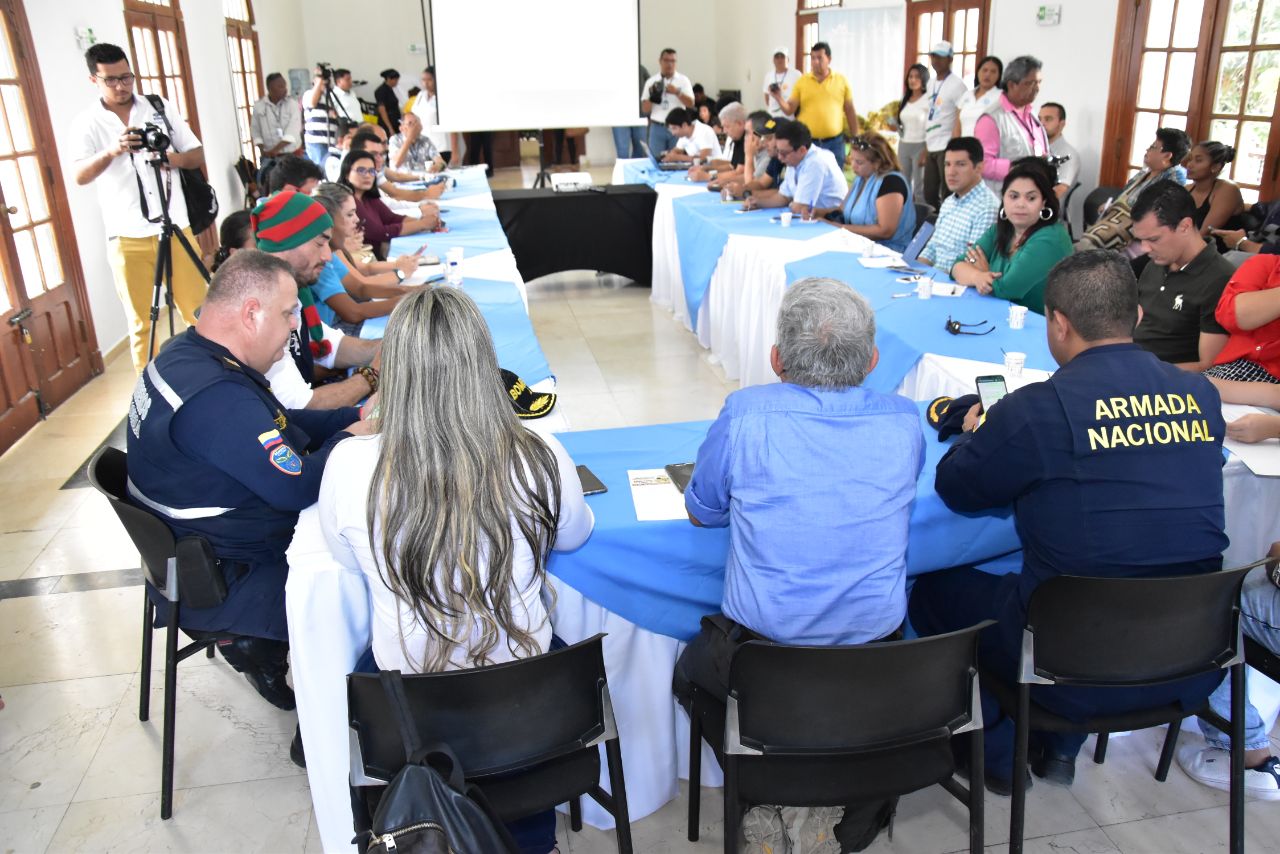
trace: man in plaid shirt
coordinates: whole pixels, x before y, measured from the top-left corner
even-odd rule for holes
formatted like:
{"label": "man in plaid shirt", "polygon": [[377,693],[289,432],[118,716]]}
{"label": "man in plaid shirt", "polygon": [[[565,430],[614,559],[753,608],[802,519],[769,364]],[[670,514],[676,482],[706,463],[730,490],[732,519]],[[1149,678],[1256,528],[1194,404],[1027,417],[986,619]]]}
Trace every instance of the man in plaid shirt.
{"label": "man in plaid shirt", "polygon": [[974,137],[958,137],[950,140],[945,149],[944,170],[946,184],[951,193],[942,203],[933,235],[918,257],[920,261],[937,267],[947,274],[970,245],[977,241],[995,222],[1001,202],[982,180],[983,152],[981,143]]}

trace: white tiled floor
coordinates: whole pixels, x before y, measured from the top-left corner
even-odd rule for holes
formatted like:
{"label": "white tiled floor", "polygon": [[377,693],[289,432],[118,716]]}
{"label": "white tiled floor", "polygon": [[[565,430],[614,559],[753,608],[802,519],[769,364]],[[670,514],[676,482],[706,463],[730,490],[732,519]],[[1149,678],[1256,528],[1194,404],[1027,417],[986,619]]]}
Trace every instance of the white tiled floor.
{"label": "white tiled floor", "polygon": [[[0,599],[0,690],[7,706],[0,714],[0,853],[55,851],[319,851],[305,775],[287,759],[295,717],[266,705],[226,664],[196,656],[181,665],[174,815],[168,823],[158,820],[160,691],[154,680],[152,721],[137,720],[139,589],[134,587]],[[714,417],[731,386],[687,332],[648,302],[649,291],[609,277],[576,274],[543,279],[529,287],[533,323],[560,384],[561,400],[576,430]],[[105,503],[89,489],[58,489],[122,417],[134,381],[128,358],[116,358],[108,369],[0,459],[0,581],[138,566],[138,558]],[[1096,766],[1083,755],[1071,790],[1040,783],[1030,792],[1027,827],[1029,853],[1209,852],[1226,848],[1226,795],[1194,783],[1175,768],[1164,785],[1151,779],[1162,731],[1113,740],[1105,766]],[[968,848],[964,809],[936,787],[902,799],[892,843],[882,836],[870,851],[939,854]],[[715,851],[722,849],[720,789],[706,789],[702,796],[701,840],[686,841],[685,795],[633,826],[637,853]],[[1255,802],[1248,807],[1248,851],[1280,853],[1280,808]],[[615,851],[613,836],[590,828],[572,835],[561,822],[561,850],[575,854]],[[988,797],[986,832],[992,851],[1005,848],[1009,800]],[[514,174],[499,177],[495,185],[519,184]]]}

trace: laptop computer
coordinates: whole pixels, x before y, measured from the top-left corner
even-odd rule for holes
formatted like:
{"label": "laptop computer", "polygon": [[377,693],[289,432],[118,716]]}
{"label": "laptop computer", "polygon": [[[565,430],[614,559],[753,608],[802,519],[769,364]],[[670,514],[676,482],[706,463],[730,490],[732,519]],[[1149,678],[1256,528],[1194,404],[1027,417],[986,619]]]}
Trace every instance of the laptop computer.
{"label": "laptop computer", "polygon": [[691,168],[692,163],[688,161],[665,162],[658,159],[646,143],[645,147],[648,152],[650,160],[657,169],[661,171],[686,171]]}
{"label": "laptop computer", "polygon": [[935,229],[934,225],[926,221],[921,224],[915,235],[902,254],[902,259],[905,264],[912,267],[923,267],[928,265],[917,264],[917,260],[920,253],[927,244]]}

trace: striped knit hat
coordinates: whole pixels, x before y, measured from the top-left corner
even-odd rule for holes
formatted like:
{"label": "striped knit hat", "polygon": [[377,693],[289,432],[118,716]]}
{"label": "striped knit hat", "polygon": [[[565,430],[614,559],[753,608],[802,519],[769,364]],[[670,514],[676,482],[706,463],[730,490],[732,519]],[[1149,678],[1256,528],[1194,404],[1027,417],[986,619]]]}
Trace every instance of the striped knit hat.
{"label": "striped knit hat", "polygon": [[290,190],[283,190],[259,201],[251,213],[251,222],[257,243],[257,249],[271,253],[280,252],[297,247],[314,238],[333,226],[332,219],[321,204],[307,195]]}

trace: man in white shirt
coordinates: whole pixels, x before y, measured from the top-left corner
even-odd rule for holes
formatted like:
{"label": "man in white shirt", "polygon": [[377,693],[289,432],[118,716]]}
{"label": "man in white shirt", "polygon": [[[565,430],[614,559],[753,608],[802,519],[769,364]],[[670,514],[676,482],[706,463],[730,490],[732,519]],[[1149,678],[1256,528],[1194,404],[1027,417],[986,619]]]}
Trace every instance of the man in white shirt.
{"label": "man in white shirt", "polygon": [[758,191],[744,201],[744,209],[779,207],[789,206],[793,213],[805,216],[817,208],[840,208],[848,191],[848,185],[843,172],[834,155],[828,150],[814,144],[810,131],[801,121],[788,123],[778,128],[775,134],[775,154],[787,167],[778,190],[767,189]]}
{"label": "man in white shirt", "polygon": [[689,78],[676,70],[677,59],[675,49],[667,48],[660,53],[660,71],[647,79],[641,90],[641,110],[649,119],[646,142],[650,152],[655,157],[672,148],[676,141],[667,126],[667,118],[672,109],[692,107],[694,102],[693,86]]}
{"label": "man in white shirt", "polygon": [[336,146],[342,133],[352,126],[359,124],[364,120],[358,97],[351,91],[353,83],[350,71],[346,69],[333,69],[317,66],[313,79],[313,88],[304,95],[305,117],[304,139],[308,158],[323,167],[332,147]]}
{"label": "man in white shirt", "polygon": [[[146,98],[134,94],[135,79],[126,54],[116,45],[102,43],[92,46],[84,55],[99,98],[76,118],[69,139],[74,178],[79,186],[95,183],[104,220],[113,277],[128,320],[134,366],[140,373],[147,363],[156,262],[162,228],[161,191],[167,196],[169,218],[193,247],[195,242],[177,169],[198,168],[205,162],[202,146],[174,105],[162,100],[163,112],[157,112]],[[173,300],[187,325],[195,324],[195,309],[203,302],[207,283],[176,238],[171,241]],[[164,186],[158,186],[152,163],[155,156],[140,149],[142,127],[155,124],[172,139],[160,172]]]}
{"label": "man in white shirt", "polygon": [[782,105],[786,103],[790,97],[792,88],[801,75],[797,69],[789,67],[789,53],[785,47],[779,47],[773,55],[773,66],[765,73],[763,90],[766,110],[773,117],[778,118],[786,115]]}
{"label": "man in white shirt", "polygon": [[301,112],[299,103],[288,96],[288,84],[281,73],[275,72],[268,75],[266,79],[267,94],[253,105],[251,117],[251,129],[253,142],[260,151],[258,181],[262,185],[262,176],[277,157],[294,152],[300,148],[302,140]]}
{"label": "man in white shirt", "polygon": [[929,107],[926,123],[926,144],[927,156],[925,165],[923,201],[937,208],[949,192],[944,177],[946,148],[955,128],[959,102],[968,90],[967,84],[951,68],[953,60],[953,47],[948,41],[939,41],[932,49],[929,56],[931,65],[935,73],[926,91]]}
{"label": "man in white shirt", "polygon": [[1057,181],[1054,190],[1060,200],[1064,199],[1077,179],[1080,167],[1080,155],[1065,139],[1063,133],[1066,121],[1065,107],[1055,102],[1047,102],[1040,108],[1039,117],[1049,139],[1050,153],[1054,158],[1066,158],[1057,164]]}
{"label": "man in white shirt", "polygon": [[339,119],[345,119],[352,123],[358,124],[363,122],[363,110],[358,97],[353,90],[353,81],[351,72],[347,69],[335,69],[333,73],[333,101],[338,113]]}
{"label": "man in white shirt", "polygon": [[722,157],[722,150],[714,130],[709,126],[697,119],[692,111],[681,108],[674,108],[668,113],[666,121],[667,129],[675,140],[675,146],[666,152],[662,159],[667,162],[700,160],[703,162]]}

